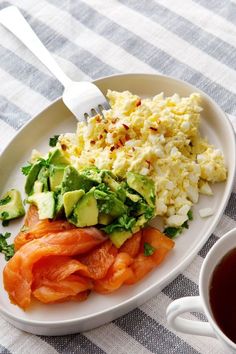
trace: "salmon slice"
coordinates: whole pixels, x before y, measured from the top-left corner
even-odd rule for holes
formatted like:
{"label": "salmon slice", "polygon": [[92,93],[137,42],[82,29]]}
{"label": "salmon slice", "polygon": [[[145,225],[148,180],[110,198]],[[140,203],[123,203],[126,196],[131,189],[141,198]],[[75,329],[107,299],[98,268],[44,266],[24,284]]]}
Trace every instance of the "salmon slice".
{"label": "salmon slice", "polygon": [[[134,260],[133,264],[130,266],[133,272],[130,278],[125,281],[125,284],[134,284],[140,280],[155,267],[161,263],[169,252],[174,246],[174,241],[169,238],[163,234],[159,230],[149,227],[142,230],[142,236],[140,252]],[[145,256],[144,251],[144,244],[147,243],[156,249],[153,254],[149,256]]]}
{"label": "salmon slice", "polygon": [[92,281],[73,274],[80,269],[88,268],[75,259],[67,256],[47,256],[49,257],[44,257],[34,264],[32,272],[33,273],[32,292],[35,297],[42,302],[46,303],[66,301],[70,298],[75,300],[82,301],[82,298],[76,296],[81,292],[83,292],[92,288]]}
{"label": "salmon slice", "polygon": [[91,250],[106,240],[106,236],[100,231],[92,227],[90,228],[78,228],[54,234],[50,234],[41,238],[30,241],[19,249],[6,265],[3,272],[3,276],[4,286],[9,295],[11,302],[16,304],[24,309],[30,305],[31,299],[31,287],[33,279],[32,269],[34,264],[42,258],[51,255],[58,255],[67,256],[83,254]]}
{"label": "salmon slice", "polygon": [[58,281],[53,280],[49,280],[45,278],[42,280],[41,285],[33,290],[32,292],[35,298],[44,303],[51,303],[55,302],[68,300],[68,297],[75,297],[80,293],[92,288],[92,282],[88,279],[86,279],[77,275],[70,275],[65,279]]}
{"label": "salmon slice", "polygon": [[34,239],[39,238],[51,233],[63,232],[64,231],[76,228],[75,226],[65,220],[48,220],[50,219],[40,220],[38,218],[38,212],[36,207],[32,205],[28,210],[22,230],[15,238],[14,243],[15,250],[17,250],[21,247],[26,243]]}
{"label": "salmon slice", "polygon": [[130,264],[132,264],[133,260],[127,253],[122,253],[122,252],[118,254],[114,263],[109,270],[105,278],[99,280],[95,280],[94,283],[94,290],[99,293],[103,294],[110,293],[120,288],[125,281],[133,277],[133,272],[131,268],[129,268]]}
{"label": "salmon slice", "polygon": [[139,252],[141,244],[142,233],[141,229],[139,232],[135,233],[132,237],[125,241],[125,243],[120,247],[119,252],[124,252],[128,254],[133,258],[136,257]]}
{"label": "salmon slice", "polygon": [[118,252],[117,248],[113,245],[111,241],[108,240],[97,248],[93,250],[88,254],[79,258],[80,262],[88,267],[86,268],[88,269],[79,269],[78,273],[85,276],[89,277],[93,279],[101,279],[105,277],[108,271],[108,270],[114,262],[117,254]]}

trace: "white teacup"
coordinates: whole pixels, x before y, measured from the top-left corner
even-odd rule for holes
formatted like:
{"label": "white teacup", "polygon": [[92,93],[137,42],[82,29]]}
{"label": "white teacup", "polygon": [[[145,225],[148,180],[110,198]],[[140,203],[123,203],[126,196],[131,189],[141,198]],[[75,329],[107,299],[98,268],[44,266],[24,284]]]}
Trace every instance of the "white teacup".
{"label": "white teacup", "polygon": [[[201,268],[199,282],[199,290],[200,296],[186,297],[175,300],[167,307],[167,323],[175,330],[190,334],[209,336],[218,338],[225,347],[229,350],[236,353],[236,344],[224,334],[216,322],[211,309],[209,299],[209,290],[212,274],[216,266],[227,253],[234,248],[236,248],[236,228],[225,234],[220,240],[219,239],[209,252],[204,261]],[[181,314],[187,312],[202,312],[206,315],[208,322],[195,321],[189,320],[179,317]]]}

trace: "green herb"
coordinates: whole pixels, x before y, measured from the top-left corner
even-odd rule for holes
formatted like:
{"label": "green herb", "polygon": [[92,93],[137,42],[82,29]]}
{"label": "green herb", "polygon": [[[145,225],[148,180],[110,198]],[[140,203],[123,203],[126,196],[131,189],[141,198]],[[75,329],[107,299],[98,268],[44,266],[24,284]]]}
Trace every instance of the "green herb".
{"label": "green herb", "polygon": [[189,227],[187,219],[181,226],[182,227],[188,229]]}
{"label": "green herb", "polygon": [[11,201],[11,197],[9,195],[4,198],[0,200],[0,205],[5,205]]}
{"label": "green herb", "polygon": [[144,245],[144,255],[146,256],[150,256],[155,252],[156,248],[155,248],[151,245],[149,243],[145,242]]}
{"label": "green herb", "polygon": [[136,219],[125,214],[121,216],[116,220],[116,221],[110,224],[103,228],[101,229],[104,231],[108,234],[109,234],[117,230],[121,231],[124,230],[129,230],[131,231],[135,224],[136,223]]}
{"label": "green herb", "polygon": [[22,173],[26,176],[28,175],[32,166],[32,164],[28,164],[30,165],[23,166],[21,169]]}
{"label": "green herb", "polygon": [[169,238],[173,238],[177,236],[180,232],[181,234],[182,228],[183,227],[168,227],[164,229],[164,234],[168,236]]}
{"label": "green herb", "polygon": [[3,220],[2,222],[2,226],[5,227],[9,225],[10,220]]}
{"label": "green herb", "polygon": [[49,140],[49,144],[51,147],[55,147],[57,143],[59,136],[60,135],[54,135],[54,137],[51,137]]}
{"label": "green herb", "polygon": [[5,256],[5,260],[8,261],[14,254],[14,245],[12,244],[8,244],[6,239],[10,237],[12,235],[8,232],[4,233],[6,234],[0,234],[0,252],[4,254]]}
{"label": "green herb", "polygon": [[9,216],[9,213],[4,211],[4,212],[1,213],[1,216],[2,220],[6,220]]}
{"label": "green herb", "polygon": [[190,221],[193,220],[193,214],[192,210],[189,210],[187,214],[188,218]]}

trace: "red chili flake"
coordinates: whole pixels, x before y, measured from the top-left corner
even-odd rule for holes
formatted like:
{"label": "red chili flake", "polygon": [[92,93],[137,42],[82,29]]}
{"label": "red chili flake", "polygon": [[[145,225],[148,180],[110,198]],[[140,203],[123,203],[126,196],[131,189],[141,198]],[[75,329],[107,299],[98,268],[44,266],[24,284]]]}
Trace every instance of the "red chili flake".
{"label": "red chili flake", "polygon": [[137,107],[141,105],[141,99],[139,99],[136,103],[136,105]]}
{"label": "red chili flake", "polygon": [[136,148],[132,147],[132,150],[135,151],[135,149]]}
{"label": "red chili flake", "polygon": [[101,133],[99,136],[99,140],[100,140],[104,137],[103,136]]}
{"label": "red chili flake", "polygon": [[158,129],[153,127],[150,127],[150,129],[154,131],[158,131]]}
{"label": "red chili flake", "polygon": [[115,118],[111,120],[112,124],[115,124],[116,123],[118,119],[116,118]]}
{"label": "red chili flake", "polygon": [[96,143],[93,139],[92,141],[91,139],[90,144],[92,144],[92,145]]}
{"label": "red chili flake", "polygon": [[64,152],[67,148],[68,147],[64,144],[61,144],[61,147]]}
{"label": "red chili flake", "polygon": [[99,115],[97,115],[95,119],[96,119],[97,122],[101,122],[101,119]]}
{"label": "red chili flake", "polygon": [[130,140],[130,137],[127,133],[125,136],[125,140],[127,141]]}
{"label": "red chili flake", "polygon": [[120,142],[121,146],[124,146],[124,144],[120,138],[119,140],[119,144]]}
{"label": "red chili flake", "polygon": [[115,147],[114,144],[112,147],[111,145],[110,151],[114,151]]}
{"label": "red chili flake", "polygon": [[108,131],[105,129],[104,130],[104,131],[107,135]]}
{"label": "red chili flake", "polygon": [[148,160],[144,160],[147,162],[148,166],[149,170],[150,168],[151,162]]}
{"label": "red chili flake", "polygon": [[126,130],[129,130],[129,126],[125,125],[127,124],[122,124]]}

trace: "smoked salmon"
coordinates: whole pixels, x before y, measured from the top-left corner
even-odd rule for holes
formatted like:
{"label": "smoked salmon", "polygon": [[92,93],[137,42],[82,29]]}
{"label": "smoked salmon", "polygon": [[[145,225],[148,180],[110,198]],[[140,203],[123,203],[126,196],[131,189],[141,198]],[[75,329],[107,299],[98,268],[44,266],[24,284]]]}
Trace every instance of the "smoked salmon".
{"label": "smoked salmon", "polygon": [[75,226],[65,220],[52,220],[48,219],[40,220],[38,218],[38,213],[37,208],[33,205],[31,205],[28,210],[25,218],[24,225],[21,230],[19,234],[15,237],[14,244],[15,250],[17,250],[25,244],[30,241],[34,239],[39,238],[51,233],[63,232],[64,231],[73,229],[77,228]]}
{"label": "smoked salmon", "polygon": [[[159,231],[151,227],[141,230],[135,234],[122,245],[120,249],[116,248],[104,233],[93,227],[77,228],[64,220],[39,220],[37,210],[34,206],[31,206],[26,216],[23,230],[15,237],[15,245],[16,253],[6,265],[3,274],[4,286],[9,295],[11,302],[24,309],[30,306],[32,296],[45,304],[72,300],[84,301],[92,290],[102,294],[108,294],[118,289],[124,284],[129,285],[134,284],[140,280],[155,267],[162,262],[168,253],[174,247],[174,242]],[[151,253],[146,254],[145,245],[149,246]]]}
{"label": "smoked salmon", "polygon": [[106,240],[106,236],[100,231],[92,227],[90,228],[78,228],[44,236],[38,239],[35,239],[27,243],[19,249],[6,265],[3,272],[4,287],[8,293],[11,301],[24,309],[30,305],[32,292],[31,287],[33,280],[32,268],[35,263],[44,257],[53,255],[70,256],[76,255],[88,252]]}

